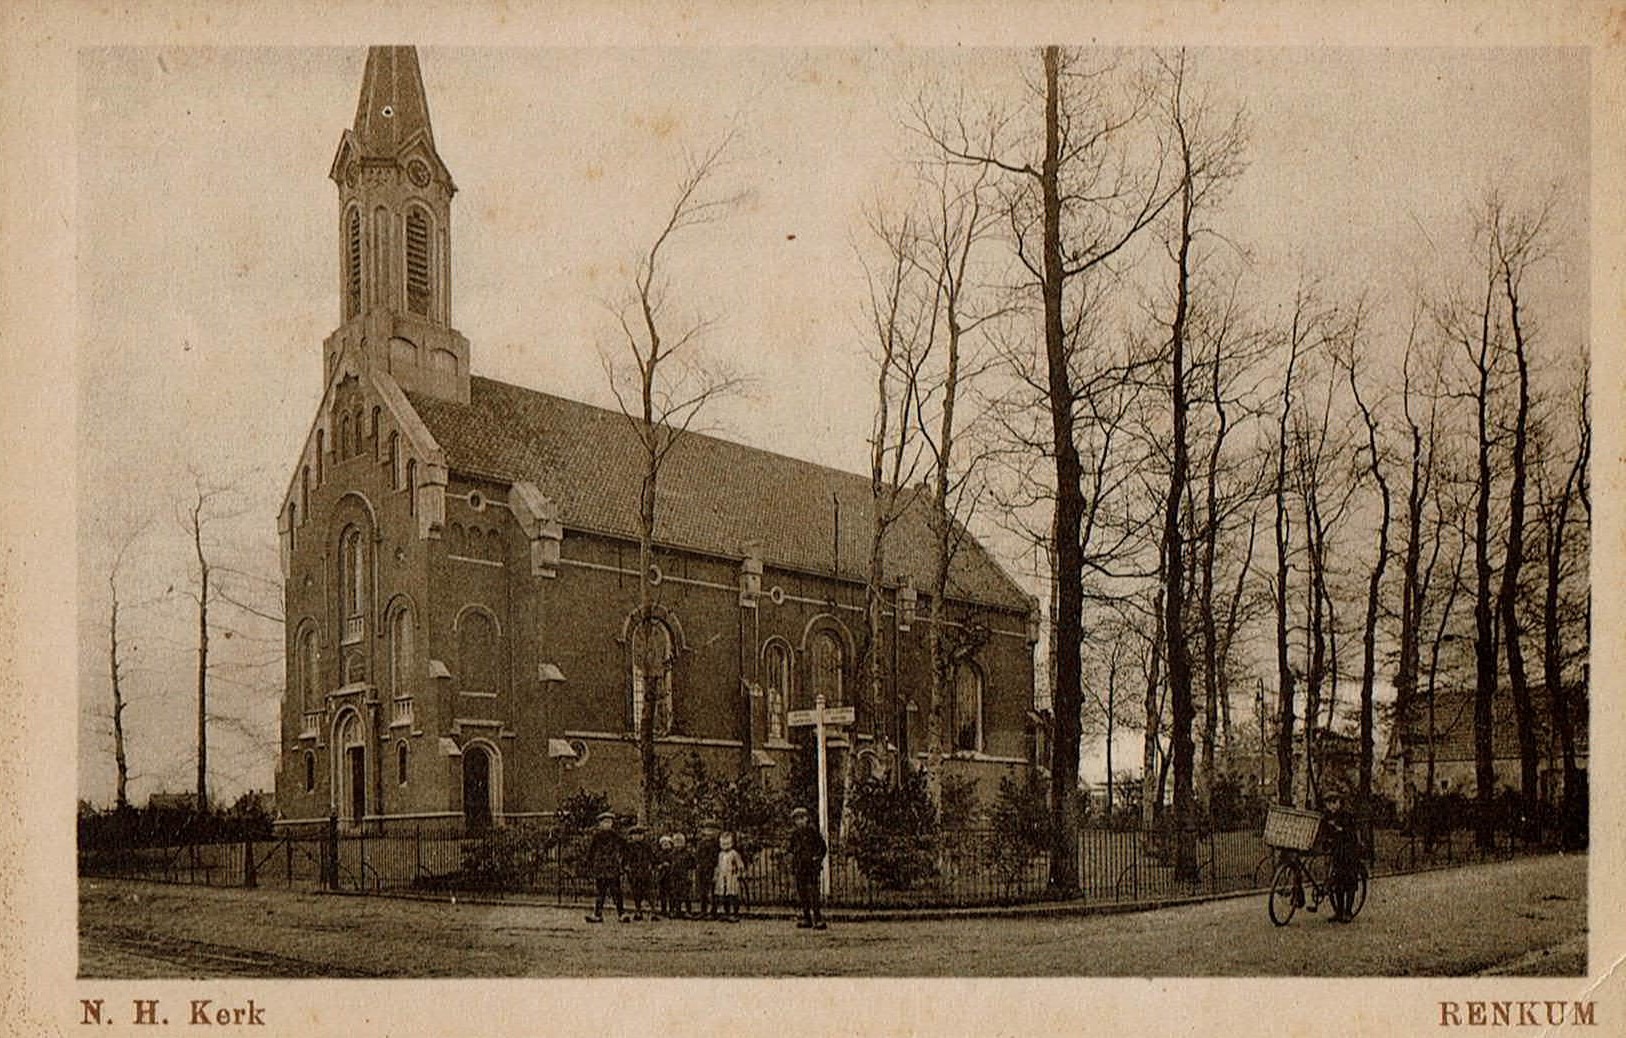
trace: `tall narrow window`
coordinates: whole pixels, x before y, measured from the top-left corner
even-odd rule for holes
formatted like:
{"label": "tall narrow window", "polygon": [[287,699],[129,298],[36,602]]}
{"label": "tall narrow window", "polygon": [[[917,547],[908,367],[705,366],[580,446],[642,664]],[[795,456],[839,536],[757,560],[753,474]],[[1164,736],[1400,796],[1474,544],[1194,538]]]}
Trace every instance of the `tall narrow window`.
{"label": "tall narrow window", "polygon": [[788,647],[778,642],[768,645],[764,662],[765,738],[767,742],[782,742],[787,739],[786,722],[786,705],[788,701],[790,666]]}
{"label": "tall narrow window", "polygon": [[382,206],[374,210],[371,275],[369,295],[374,303],[389,306],[396,297],[393,282],[394,275],[389,269],[391,258],[390,212]]}
{"label": "tall narrow window", "polygon": [[289,549],[293,550],[297,548],[297,532],[299,511],[296,503],[290,502],[288,508]]}
{"label": "tall narrow window", "polygon": [[392,432],[388,440],[388,464],[390,471],[390,483],[392,491],[400,489],[401,484],[399,440],[399,433]]}
{"label": "tall narrow window", "polygon": [[296,646],[296,676],[303,711],[309,712],[320,708],[319,669],[316,630],[308,625],[299,634]]}
{"label": "tall narrow window", "polygon": [[461,692],[494,693],[498,691],[497,656],[498,649],[495,625],[487,614],[472,609],[463,613],[458,622],[459,674]]}
{"label": "tall narrow window", "polygon": [[365,542],[360,529],[352,526],[346,528],[340,539],[340,600],[344,637],[346,644],[361,638],[366,599],[366,576]]}
{"label": "tall narrow window", "polygon": [[392,697],[403,698],[413,695],[410,678],[413,655],[413,640],[414,636],[413,615],[410,608],[402,607],[393,614],[390,625],[389,668],[389,684]]}
{"label": "tall narrow window", "polygon": [[318,429],[316,433],[315,450],[315,481],[319,486],[323,481],[324,466],[325,462],[324,456],[326,447],[324,430]]}
{"label": "tall narrow window", "polygon": [[345,314],[346,318],[352,317],[360,310],[362,277],[361,271],[362,259],[361,222],[358,210],[353,209],[348,212],[346,231],[346,277]]}
{"label": "tall narrow window", "polygon": [[300,508],[307,515],[309,515],[309,501],[310,469],[308,465],[302,468],[301,475]]}
{"label": "tall narrow window", "polygon": [[408,747],[406,742],[402,741],[397,744],[397,780],[399,785],[406,786],[408,779]]}
{"label": "tall narrow window", "polygon": [[347,414],[341,417],[340,434],[337,446],[338,454],[341,459],[351,454],[351,439],[352,433],[350,416]]}
{"label": "tall narrow window", "polygon": [[821,631],[814,637],[812,645],[812,676],[814,696],[822,695],[827,707],[844,705],[844,684],[843,680],[844,656],[842,644],[835,634],[829,631]]}
{"label": "tall narrow window", "polygon": [[417,511],[416,506],[417,474],[415,459],[409,459],[406,468],[406,478],[409,508],[409,513],[415,515]]}
{"label": "tall narrow window", "polygon": [[983,748],[983,681],[980,673],[972,664],[961,664],[955,671],[953,706],[953,750],[965,752],[980,752]]}
{"label": "tall narrow window", "polygon": [[654,701],[653,729],[656,738],[670,735],[673,723],[672,682],[672,641],[669,629],[659,621],[651,620],[636,626],[633,635],[631,679],[631,728],[634,733],[640,733],[645,696],[652,693]]}
{"label": "tall narrow window", "polygon": [[429,220],[423,210],[415,208],[409,212],[406,222],[405,245],[407,302],[409,310],[414,313],[428,315],[430,311],[431,293],[431,252]]}
{"label": "tall narrow window", "polygon": [[380,426],[381,408],[375,405],[371,410],[370,435],[368,447],[376,461],[379,455],[381,445],[380,438]]}

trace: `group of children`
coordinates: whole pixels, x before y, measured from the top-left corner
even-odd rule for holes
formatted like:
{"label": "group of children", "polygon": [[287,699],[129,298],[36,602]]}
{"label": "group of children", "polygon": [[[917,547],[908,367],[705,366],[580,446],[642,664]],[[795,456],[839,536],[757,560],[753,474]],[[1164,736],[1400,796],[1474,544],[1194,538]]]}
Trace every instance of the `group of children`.
{"label": "group of children", "polygon": [[[621,922],[678,918],[709,918],[738,923],[745,861],[731,833],[723,831],[713,819],[702,820],[697,838],[691,842],[683,832],[666,833],[651,841],[649,828],[634,824],[624,837],[615,829],[616,815],[608,810],[598,815],[598,827],[590,836],[584,865],[595,880],[595,907],[587,922],[602,923],[605,900],[611,898]],[[623,877],[632,902],[633,914],[627,915],[622,886]]]}

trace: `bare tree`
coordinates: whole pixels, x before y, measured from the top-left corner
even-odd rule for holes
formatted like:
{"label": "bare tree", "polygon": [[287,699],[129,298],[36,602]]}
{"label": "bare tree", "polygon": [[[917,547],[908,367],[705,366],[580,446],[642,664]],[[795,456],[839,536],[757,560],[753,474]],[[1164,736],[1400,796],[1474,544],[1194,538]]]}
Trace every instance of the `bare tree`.
{"label": "bare tree", "polygon": [[1080,56],[1050,45],[1041,50],[1042,141],[1036,157],[1015,157],[984,146],[988,138],[972,138],[962,111],[940,119],[923,109],[919,123],[927,138],[956,160],[997,167],[1013,179],[1008,216],[1018,260],[1032,277],[1042,304],[1042,322],[1055,501],[1050,536],[1057,607],[1050,649],[1054,662],[1051,796],[1054,819],[1050,883],[1057,889],[1073,890],[1079,882],[1073,844],[1076,823],[1073,794],[1078,776],[1082,691],[1080,666],[1083,602],[1081,532],[1085,507],[1082,485],[1083,470],[1075,438],[1075,409],[1079,393],[1070,361],[1082,345],[1077,326],[1068,327],[1067,286],[1101,271],[1163,211],[1173,195],[1163,183],[1160,165],[1141,170],[1130,161],[1123,141],[1144,115],[1145,95],[1119,105],[1112,96],[1112,68],[1086,68]]}
{"label": "bare tree", "polygon": [[1574,548],[1570,533],[1572,506],[1584,487],[1592,447],[1585,370],[1575,409],[1576,430],[1572,461],[1567,467],[1561,488],[1548,489],[1547,465],[1536,465],[1537,504],[1543,538],[1544,579],[1541,611],[1543,630],[1543,676],[1555,733],[1558,739],[1563,782],[1560,803],[1560,829],[1565,845],[1572,848],[1584,845],[1586,837],[1585,801],[1577,756],[1575,720],[1578,705],[1572,692],[1573,684],[1586,688],[1586,621],[1580,625],[1582,680],[1577,684],[1566,681],[1565,620],[1562,609],[1563,587],[1570,570],[1575,569],[1584,583],[1587,529],[1584,517],[1581,526],[1579,551]]}
{"label": "bare tree", "polygon": [[[881,248],[881,263],[863,262],[868,292],[865,317],[873,340],[876,380],[875,410],[870,440],[872,519],[865,600],[866,637],[860,661],[873,710],[882,711],[884,673],[879,661],[885,575],[885,546],[887,533],[909,505],[913,495],[906,491],[921,460],[914,412],[920,390],[920,371],[932,349],[935,316],[935,286],[923,292],[920,287],[922,244],[913,212],[894,216],[878,205],[868,217],[870,236]],[[900,707],[894,702],[877,728],[882,734],[897,726],[901,734]],[[851,792],[851,753],[843,759],[848,772],[843,784],[844,796]],[[850,816],[844,808],[843,823]]]}
{"label": "bare tree", "polygon": [[1497,602],[1520,755],[1521,790],[1526,828],[1537,823],[1536,805],[1539,799],[1539,755],[1535,715],[1528,683],[1519,606],[1520,575],[1524,559],[1525,516],[1528,475],[1528,448],[1531,400],[1529,347],[1523,288],[1524,275],[1544,257],[1544,236],[1550,208],[1542,208],[1525,217],[1510,211],[1498,196],[1492,195],[1487,210],[1494,277],[1499,284],[1506,309],[1516,375],[1516,391],[1510,456],[1511,466],[1506,544]]}
{"label": "bare tree", "polygon": [[126,674],[125,647],[120,639],[120,615],[121,605],[119,577],[128,553],[143,533],[145,526],[138,526],[125,533],[116,545],[107,575],[109,598],[108,637],[108,654],[111,698],[111,718],[116,773],[115,808],[121,812],[129,807],[128,790],[129,773],[124,724],[124,713],[128,703],[123,684]]}
{"label": "bare tree", "polygon": [[1372,408],[1361,395],[1358,369],[1362,346],[1358,324],[1347,344],[1348,348],[1342,358],[1347,374],[1351,395],[1360,413],[1366,433],[1367,468],[1379,498],[1378,539],[1375,557],[1368,579],[1365,616],[1362,631],[1362,661],[1359,714],[1360,734],[1360,764],[1358,776],[1357,804],[1362,816],[1366,817],[1370,809],[1374,762],[1376,654],[1382,584],[1389,555],[1389,534],[1392,505],[1391,491],[1380,451],[1380,427]]}
{"label": "bare tree", "polygon": [[652,815],[658,765],[655,752],[656,702],[672,663],[670,643],[655,635],[653,567],[659,481],[666,461],[709,403],[740,388],[744,380],[725,368],[698,360],[697,343],[715,322],[699,317],[671,331],[668,318],[670,288],[665,267],[671,245],[687,232],[719,222],[735,209],[741,196],[713,191],[729,140],[725,137],[708,151],[691,156],[663,225],[635,266],[629,300],[615,310],[625,353],[621,365],[604,356],[608,382],[641,447],[643,463],[639,497],[639,595],[633,647],[644,682],[636,718],[642,781],[641,818]]}

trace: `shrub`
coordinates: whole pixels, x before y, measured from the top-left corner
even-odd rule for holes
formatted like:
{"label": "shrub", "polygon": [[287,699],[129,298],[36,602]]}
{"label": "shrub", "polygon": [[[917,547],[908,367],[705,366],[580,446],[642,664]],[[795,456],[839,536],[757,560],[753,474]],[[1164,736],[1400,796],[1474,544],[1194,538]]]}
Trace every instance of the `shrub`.
{"label": "shrub", "polygon": [[986,861],[1006,884],[1013,883],[1022,876],[1032,859],[1049,848],[1054,830],[1047,788],[1035,769],[1028,769],[1020,781],[1009,773],[1001,778],[998,796],[992,810],[993,837],[985,849]]}
{"label": "shrub", "polygon": [[937,874],[936,854],[940,831],[939,816],[931,801],[924,772],[910,771],[896,784],[889,778],[864,778],[855,783],[850,805],[854,815],[849,848],[863,874],[884,889],[905,890]]}
{"label": "shrub", "polygon": [[526,822],[486,831],[476,840],[463,844],[458,885],[475,889],[514,889],[532,885],[537,873],[547,860],[547,852],[558,839],[558,830],[545,830]]}
{"label": "shrub", "polygon": [[980,805],[975,781],[964,777],[948,775],[943,778],[940,793],[940,821],[942,829],[953,830],[972,828],[978,819]]}

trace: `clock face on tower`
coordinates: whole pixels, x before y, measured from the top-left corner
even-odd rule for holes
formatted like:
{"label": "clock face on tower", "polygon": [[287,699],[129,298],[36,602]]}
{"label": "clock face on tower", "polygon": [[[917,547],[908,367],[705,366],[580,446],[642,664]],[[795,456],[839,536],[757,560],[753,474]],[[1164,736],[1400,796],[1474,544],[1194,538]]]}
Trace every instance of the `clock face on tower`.
{"label": "clock face on tower", "polygon": [[412,159],[407,168],[408,176],[413,184],[420,188],[426,187],[430,181],[431,175],[428,165],[421,159]]}

